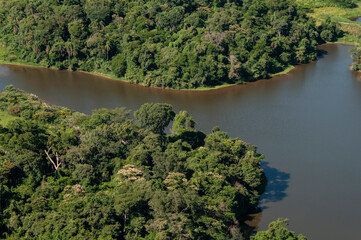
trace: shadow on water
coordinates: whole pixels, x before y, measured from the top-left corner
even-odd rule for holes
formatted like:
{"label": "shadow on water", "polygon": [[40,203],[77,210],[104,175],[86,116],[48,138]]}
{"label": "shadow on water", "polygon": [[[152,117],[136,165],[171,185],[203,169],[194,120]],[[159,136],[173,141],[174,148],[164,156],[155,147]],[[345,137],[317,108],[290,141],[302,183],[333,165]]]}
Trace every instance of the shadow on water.
{"label": "shadow on water", "polygon": [[326,50],[320,49],[319,48],[318,53],[317,60],[323,59],[327,54],[328,56],[328,52]]}
{"label": "shadow on water", "polygon": [[276,202],[280,201],[286,197],[287,197],[286,191],[289,185],[290,174],[279,170],[275,168],[270,167],[268,162],[264,162],[260,165],[264,170],[268,181],[266,191],[262,196],[260,202],[260,207],[253,212],[247,215],[243,221],[241,225],[243,235],[247,240],[251,236],[258,231],[258,226],[262,218],[262,211],[267,209],[267,203]]}
{"label": "shadow on water", "polygon": [[275,168],[270,167],[268,162],[263,162],[261,165],[262,169],[263,168],[266,175],[268,181],[266,189],[266,192],[262,195],[261,199],[261,203],[260,206],[263,210],[267,208],[266,204],[272,202],[276,202],[280,201],[286,197],[288,196],[285,192],[289,185],[290,174],[288,173],[283,172]]}
{"label": "shadow on water", "polygon": [[258,210],[253,213],[249,214],[244,218],[240,225],[243,238],[244,239],[248,239],[258,231],[258,227],[260,222],[261,222],[262,216],[262,210],[260,209],[256,209]]}

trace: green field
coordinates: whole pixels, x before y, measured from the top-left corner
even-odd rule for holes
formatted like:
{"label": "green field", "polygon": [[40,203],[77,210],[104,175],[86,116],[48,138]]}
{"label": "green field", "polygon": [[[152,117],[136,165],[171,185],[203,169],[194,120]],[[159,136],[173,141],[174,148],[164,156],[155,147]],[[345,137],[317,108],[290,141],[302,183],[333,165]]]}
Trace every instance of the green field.
{"label": "green field", "polygon": [[17,117],[12,116],[7,113],[3,111],[0,111],[0,125],[5,126],[6,126],[8,122],[15,119]]}
{"label": "green field", "polygon": [[296,2],[301,5],[310,9],[309,15],[315,19],[319,23],[328,18],[328,17],[340,24],[340,28],[344,31],[345,35],[336,42],[338,43],[359,44],[359,40],[361,36],[361,23],[350,20],[349,18],[361,16],[361,1],[356,1],[358,7],[350,8],[344,8],[332,6],[324,1],[316,0],[318,1],[312,0],[297,0]]}

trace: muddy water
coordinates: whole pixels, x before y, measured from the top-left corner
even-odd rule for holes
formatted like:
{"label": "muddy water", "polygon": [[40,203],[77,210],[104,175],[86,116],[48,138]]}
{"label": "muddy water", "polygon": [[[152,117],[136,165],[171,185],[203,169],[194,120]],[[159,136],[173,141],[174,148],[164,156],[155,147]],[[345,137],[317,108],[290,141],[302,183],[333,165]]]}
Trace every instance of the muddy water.
{"label": "muddy water", "polygon": [[342,45],[327,45],[323,47],[328,53],[318,61],[306,65],[298,66],[289,74],[243,86],[236,86],[207,92],[173,91],[147,88],[115,81],[111,81],[81,73],[5,65],[0,66],[0,89],[9,84],[35,94],[51,103],[68,107],[88,114],[93,109],[103,107],[113,108],[123,106],[134,110],[146,102],[166,102],[174,105],[175,110],[185,109],[195,118],[199,129],[208,133],[216,124],[233,137],[240,137],[244,140],[259,146],[259,151],[267,156],[263,165],[269,180],[268,189],[262,200],[263,213],[256,216],[253,223],[257,222],[261,230],[265,229],[269,222],[280,217],[288,217],[291,222],[290,228],[297,232],[301,232],[310,239],[359,239],[361,224],[361,155],[361,82],[358,75],[350,71],[351,59],[348,52],[351,47]]}

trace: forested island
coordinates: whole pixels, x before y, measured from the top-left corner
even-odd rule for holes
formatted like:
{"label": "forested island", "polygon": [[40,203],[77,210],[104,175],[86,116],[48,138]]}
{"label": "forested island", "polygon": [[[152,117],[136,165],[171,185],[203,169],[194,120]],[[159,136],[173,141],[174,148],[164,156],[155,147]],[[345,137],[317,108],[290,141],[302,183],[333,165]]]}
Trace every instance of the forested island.
{"label": "forested island", "polygon": [[263,78],[267,78],[296,64],[309,62],[316,59],[318,55],[317,46],[328,41],[335,41],[341,33],[334,22],[327,18],[316,26],[315,20],[307,16],[307,9],[294,1],[284,0],[220,0],[214,1],[194,0],[153,0],[149,1],[133,0],[116,1],[112,0],[56,0],[0,0],[0,56],[5,61],[31,63],[43,66],[99,73],[146,86],[179,89],[190,89],[248,82]]}

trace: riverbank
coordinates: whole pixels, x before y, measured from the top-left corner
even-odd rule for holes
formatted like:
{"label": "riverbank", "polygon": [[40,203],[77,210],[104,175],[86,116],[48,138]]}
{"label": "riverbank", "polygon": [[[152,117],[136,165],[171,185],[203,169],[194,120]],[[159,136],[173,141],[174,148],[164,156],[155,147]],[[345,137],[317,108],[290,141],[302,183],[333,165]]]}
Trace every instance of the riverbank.
{"label": "riverbank", "polygon": [[42,65],[17,59],[17,57],[9,52],[7,48],[1,44],[0,45],[0,64],[7,64],[18,65],[27,66],[40,67],[44,67],[45,69],[45,66],[42,66]]}
{"label": "riverbank", "polygon": [[[184,88],[182,89],[176,89],[164,88],[168,90],[181,91],[206,91],[215,90],[228,87],[239,85],[247,84],[247,82],[243,83],[236,83],[232,84],[226,83],[220,85],[209,87],[204,86],[191,89]],[[100,77],[108,80],[119,81],[120,81],[131,84],[135,84],[125,80],[124,78],[119,78],[115,76],[110,74],[106,74],[98,72],[94,72],[76,71],[78,72],[91,75]],[[0,64],[7,65],[14,65],[28,67],[43,68],[50,69],[48,68],[38,64],[30,63],[22,61],[9,61],[1,60],[0,58]],[[270,78],[277,77],[275,76],[283,75],[287,74],[294,69],[295,69],[295,66],[291,65],[287,67],[287,68],[280,72],[276,73],[270,75]],[[145,87],[154,88],[160,88],[152,86],[150,87],[142,84],[136,84],[137,85]],[[52,69],[60,71],[72,71],[70,70],[61,70],[51,67],[49,68]]]}
{"label": "riverbank", "polygon": [[[7,49],[3,46],[0,45],[0,64],[13,65],[41,68],[48,68],[48,67],[38,64],[20,60],[14,58],[13,60],[6,60],[6,55],[8,54]],[[247,84],[245,83],[233,83],[235,84],[223,83],[225,84],[209,87],[204,86],[200,87],[191,89],[168,89],[166,90],[185,91],[206,91],[215,90],[227,87],[238,85]],[[86,74],[88,74],[100,77],[110,80],[119,81],[125,82],[131,84],[135,84],[128,81],[123,78],[116,77],[115,75],[98,72],[95,72],[77,71]],[[276,73],[270,75],[270,78],[272,78],[279,75],[283,75],[288,73],[295,68],[295,67],[291,65],[287,67],[287,68],[280,72]],[[50,69],[58,70],[60,70],[54,67],[50,67]],[[145,87],[150,87],[140,84],[136,84]],[[72,71],[70,70],[63,70],[66,71]],[[156,87],[151,87],[154,88],[158,88]]]}

